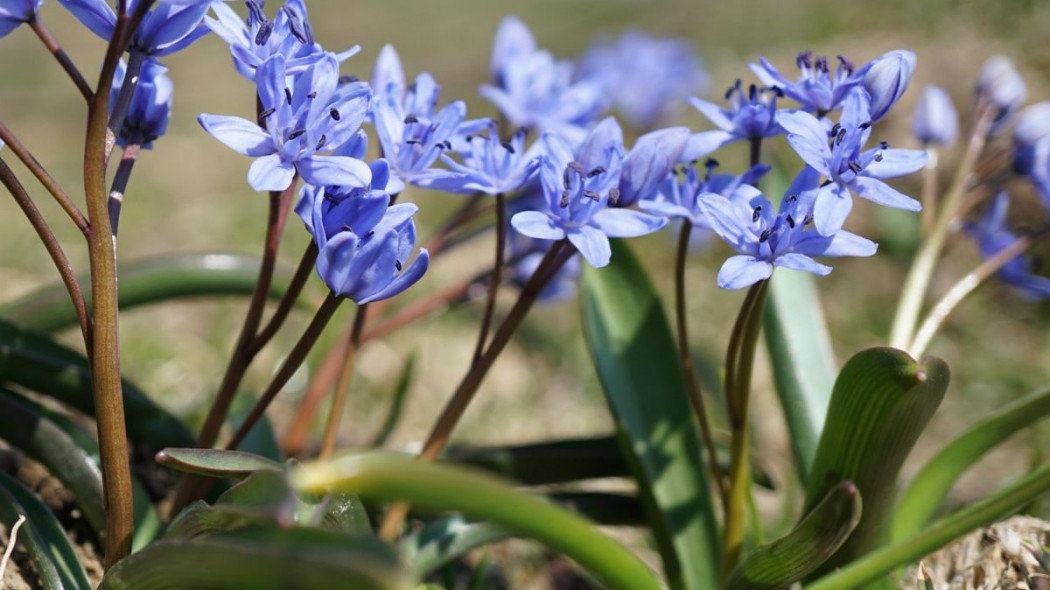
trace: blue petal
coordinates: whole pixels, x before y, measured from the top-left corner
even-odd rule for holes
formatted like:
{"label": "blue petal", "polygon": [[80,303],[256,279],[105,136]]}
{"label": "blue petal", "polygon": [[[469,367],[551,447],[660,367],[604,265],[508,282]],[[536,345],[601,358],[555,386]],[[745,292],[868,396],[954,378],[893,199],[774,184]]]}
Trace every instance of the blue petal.
{"label": "blue petal", "polygon": [[392,93],[398,97],[402,94],[406,86],[404,71],[399,57],[393,45],[387,44],[382,48],[377,57],[370,80],[371,86],[376,94]]}
{"label": "blue petal", "polygon": [[490,67],[490,73],[494,82],[498,84],[502,83],[501,74],[508,64],[519,60],[536,50],[535,41],[527,26],[519,19],[513,16],[507,16],[501,22],[495,36],[492,52]]}
{"label": "blue petal", "polygon": [[368,186],[371,181],[371,170],[365,162],[357,159],[341,156],[311,156],[297,161],[296,166],[305,181],[311,184],[322,186],[363,187]]}
{"label": "blue petal", "polygon": [[526,236],[538,239],[557,240],[567,237],[564,229],[556,225],[552,219],[546,214],[536,211],[524,211],[516,214],[511,218],[511,225],[520,233]]}
{"label": "blue petal", "polygon": [[881,205],[911,211],[918,211],[922,209],[921,204],[916,200],[895,190],[880,180],[863,176],[858,176],[851,185],[857,195]]}
{"label": "blue petal", "polygon": [[832,183],[821,188],[817,195],[813,211],[814,221],[816,229],[821,235],[828,236],[833,235],[841,229],[852,208],[852,199],[848,190],[836,183]]}
{"label": "blue petal", "polygon": [[116,25],[116,15],[112,8],[102,0],[59,0],[80,22],[101,38],[109,40],[113,33]]}
{"label": "blue petal", "polygon": [[291,185],[295,172],[295,168],[291,163],[283,161],[278,154],[272,154],[255,159],[250,168],[248,174],[248,182],[255,191],[281,191]]}
{"label": "blue petal", "polygon": [[688,128],[676,127],[651,132],[639,138],[630,152],[624,160],[619,184],[620,196],[618,206],[625,207],[633,205],[640,199],[649,198],[657,189],[660,183],[670,174],[672,169],[677,162],[690,135]]}
{"label": "blue petal", "polygon": [[823,174],[830,175],[828,164],[832,154],[828,144],[828,136],[824,126],[816,118],[809,114],[801,111],[779,112],[776,118],[777,123],[788,132],[787,140],[792,147],[807,164]]}
{"label": "blue petal", "polygon": [[899,149],[876,150],[875,154],[882,154],[878,159],[873,158],[864,168],[864,175],[881,179],[892,178],[912,173],[924,167],[928,160],[928,154],[921,150]]}
{"label": "blue petal", "polygon": [[596,268],[601,268],[607,265],[611,259],[611,246],[607,236],[596,228],[588,226],[582,226],[568,230],[567,235],[569,240],[589,263]]}
{"label": "blue petal", "polygon": [[661,230],[667,223],[667,219],[632,210],[615,208],[607,208],[599,211],[592,216],[591,223],[608,236],[616,238],[626,238],[643,236]]}
{"label": "blue petal", "polygon": [[759,260],[751,256],[738,255],[730,258],[724,263],[719,272],[717,279],[718,287],[725,289],[741,289],[752,285],[771,276],[773,271],[773,265],[767,261]]}
{"label": "blue petal", "polygon": [[916,57],[913,52],[905,50],[897,50],[886,53],[874,62],[863,76],[863,86],[871,98],[871,117],[873,121],[880,121],[907,89],[916,64]]}
{"label": "blue petal", "polygon": [[842,257],[867,257],[875,254],[877,250],[877,244],[865,238],[846,231],[840,231],[831,237],[820,236],[816,231],[804,231],[792,246],[791,251],[809,256]]}
{"label": "blue petal", "polygon": [[428,269],[430,257],[427,249],[421,249],[418,255],[407,268],[403,269],[393,281],[380,291],[365,298],[356,303],[362,304],[387,299],[401,293],[419,281]]}
{"label": "blue petal", "polygon": [[711,227],[721,238],[737,251],[742,253],[749,251],[753,237],[748,225],[751,220],[750,216],[742,218],[738,209],[730,199],[715,193],[703,193],[697,197],[697,205],[704,214],[710,221]]}
{"label": "blue petal", "polygon": [[689,97],[690,104],[704,115],[709,120],[723,131],[734,131],[734,126],[730,112],[713,103],[694,97]]}
{"label": "blue petal", "polygon": [[789,253],[778,257],[773,262],[774,266],[787,268],[795,270],[814,273],[820,276],[825,276],[832,271],[831,267],[818,263],[811,258],[801,253]]}
{"label": "blue petal", "polygon": [[727,131],[717,130],[711,130],[697,133],[690,136],[680,156],[680,162],[690,162],[706,156],[727,144],[739,138],[732,133]]}

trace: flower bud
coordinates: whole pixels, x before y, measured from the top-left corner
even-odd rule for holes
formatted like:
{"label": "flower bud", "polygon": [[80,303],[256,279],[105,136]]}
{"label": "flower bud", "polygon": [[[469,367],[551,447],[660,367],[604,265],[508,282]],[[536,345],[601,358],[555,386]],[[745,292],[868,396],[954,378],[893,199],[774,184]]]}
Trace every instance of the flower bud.
{"label": "flower bud", "polygon": [[1026,175],[1031,173],[1034,165],[1036,146],[1042,142],[1050,141],[1050,117],[1050,102],[1041,102],[1027,107],[1020,112],[1014,134],[1014,169],[1018,174]]}
{"label": "flower bud", "polygon": [[997,55],[990,58],[986,61],[979,75],[977,83],[977,92],[1001,110],[1000,118],[1004,116],[1021,105],[1027,96],[1027,90],[1024,81],[1010,60],[1006,56]]}
{"label": "flower bud", "polygon": [[958,116],[956,110],[948,93],[938,86],[927,85],[920,98],[913,117],[913,131],[916,137],[924,144],[950,145],[955,142],[958,130]]}
{"label": "flower bud", "polygon": [[916,57],[913,52],[906,50],[896,50],[887,53],[872,62],[863,78],[862,85],[871,98],[871,118],[873,122],[880,121],[907,89],[916,64]]}

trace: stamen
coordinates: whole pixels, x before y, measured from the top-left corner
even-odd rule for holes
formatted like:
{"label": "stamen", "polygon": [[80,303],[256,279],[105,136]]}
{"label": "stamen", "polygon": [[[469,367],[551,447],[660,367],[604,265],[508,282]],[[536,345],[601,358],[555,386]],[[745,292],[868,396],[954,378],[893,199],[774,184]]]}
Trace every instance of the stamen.
{"label": "stamen", "polygon": [[609,195],[609,203],[613,205],[617,204],[621,195],[620,190],[615,187],[609,189],[608,193]]}
{"label": "stamen", "polygon": [[323,148],[327,141],[327,138],[325,134],[322,134],[315,148],[315,151],[319,151]]}
{"label": "stamen", "polygon": [[812,51],[806,50],[798,54],[796,60],[797,67],[801,69],[805,68],[807,69],[812,67]]}
{"label": "stamen", "polygon": [[273,23],[268,21],[261,22],[260,28],[255,37],[255,44],[261,46],[265,44],[270,37],[274,27]]}
{"label": "stamen", "polygon": [[592,190],[586,190],[586,188],[583,192],[583,196],[587,197],[596,202],[600,201],[600,195],[596,192]]}
{"label": "stamen", "polygon": [[751,84],[749,87],[748,92],[749,101],[752,103],[756,103],[757,93],[757,88],[755,84]]}
{"label": "stamen", "polygon": [[859,163],[852,160],[848,162],[848,167],[855,173],[859,174],[863,169]]}
{"label": "stamen", "polygon": [[312,91],[307,94],[307,98],[311,99],[315,99],[316,98],[318,94],[317,91]]}
{"label": "stamen", "polygon": [[835,141],[836,145],[841,145],[844,139],[846,134],[846,130],[844,129],[840,129],[836,137]]}
{"label": "stamen", "polygon": [[295,14],[286,6],[282,8],[287,16],[288,15],[289,28],[292,35],[304,45],[310,45],[312,43],[307,34],[307,31],[304,29],[303,24]]}
{"label": "stamen", "polygon": [[606,172],[606,170],[604,167],[598,166],[587,173],[587,178],[592,178]]}
{"label": "stamen", "polygon": [[879,145],[881,149],[886,150],[884,149],[889,149],[890,145],[887,141],[881,141]]}
{"label": "stamen", "polygon": [[261,112],[258,117],[260,120],[265,119],[274,114],[276,110],[275,108],[270,108]]}
{"label": "stamen", "polygon": [[399,260],[395,260],[395,267],[398,272],[402,271],[402,264]]}
{"label": "stamen", "polygon": [[760,243],[762,243],[766,242],[769,238],[772,232],[771,228],[767,228],[767,229],[763,231],[760,235],[760,240],[759,238]]}
{"label": "stamen", "polygon": [[419,121],[418,117],[414,114],[410,114],[406,116],[404,120],[404,124],[409,124],[418,123]]}
{"label": "stamen", "polygon": [[881,152],[877,152],[873,158],[875,162],[882,162],[884,158],[883,153]]}
{"label": "stamen", "polygon": [[409,145],[422,145],[422,141],[418,139],[407,139],[409,140],[405,140],[405,143]]}
{"label": "stamen", "polygon": [[341,115],[339,111],[335,108],[331,108],[333,109],[330,109],[330,115],[333,120],[338,121],[341,119]]}
{"label": "stamen", "polygon": [[350,83],[354,83],[360,81],[359,77],[352,75],[343,75],[339,77],[338,82],[339,85],[345,85]]}
{"label": "stamen", "polygon": [[791,215],[790,214],[786,216],[786,221],[788,224],[790,228],[794,229],[795,227],[795,221]]}
{"label": "stamen", "polygon": [[575,171],[582,176],[585,174],[585,169],[581,163],[575,161],[571,161],[566,165],[570,168]]}
{"label": "stamen", "polygon": [[815,69],[822,73],[828,73],[829,69],[827,58],[822,56],[815,60]]}
{"label": "stamen", "polygon": [[292,93],[290,89],[286,87],[285,86],[284,92],[285,90],[285,95],[287,103],[290,105],[292,104]]}
{"label": "stamen", "polygon": [[305,134],[307,130],[303,129],[299,129],[291,132],[288,136],[289,141],[293,140]]}
{"label": "stamen", "polygon": [[510,142],[502,142],[501,145],[505,150],[511,154],[516,154],[516,151],[513,146]]}
{"label": "stamen", "polygon": [[761,216],[762,210],[762,206],[759,206],[754,209],[752,218],[752,222],[758,222]]}
{"label": "stamen", "polygon": [[841,67],[844,68],[847,73],[852,74],[855,68],[854,63],[850,60],[843,54],[839,54],[837,57]]}
{"label": "stamen", "polygon": [[559,205],[562,209],[568,207],[569,203],[569,198],[570,198],[568,190],[563,191]]}

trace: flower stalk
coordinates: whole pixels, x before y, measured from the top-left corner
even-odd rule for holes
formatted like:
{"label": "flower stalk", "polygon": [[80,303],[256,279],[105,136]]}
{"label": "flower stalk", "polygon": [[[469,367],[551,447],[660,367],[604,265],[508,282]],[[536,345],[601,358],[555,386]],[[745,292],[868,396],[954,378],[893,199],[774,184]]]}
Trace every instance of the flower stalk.
{"label": "flower stalk", "polygon": [[333,394],[333,401],[328,417],[322,441],[322,446],[318,457],[321,461],[328,459],[332,454],[335,448],[339,424],[344,411],[350,383],[353,373],[369,306],[365,304],[358,307],[351,331],[344,347],[346,351],[338,376]]}

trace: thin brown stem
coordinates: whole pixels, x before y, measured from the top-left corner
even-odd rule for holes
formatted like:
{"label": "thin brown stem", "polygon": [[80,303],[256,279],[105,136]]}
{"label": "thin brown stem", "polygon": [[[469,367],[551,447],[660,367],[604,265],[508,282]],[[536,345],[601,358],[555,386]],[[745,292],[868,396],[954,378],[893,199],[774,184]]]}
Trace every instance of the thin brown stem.
{"label": "thin brown stem", "polygon": [[254,357],[273,337],[280,329],[294,307],[314,268],[318,254],[317,244],[311,240],[301,259],[298,267],[290,282],[286,291],[270,319],[253,340],[249,349],[249,354]]}
{"label": "thin brown stem", "polygon": [[506,208],[504,195],[501,193],[496,195],[496,250],[494,263],[489,285],[486,303],[478,339],[471,363],[476,363],[483,353],[494,313],[496,300],[502,276],[503,262],[506,237]]}
{"label": "thin brown stem", "polygon": [[680,360],[683,370],[689,395],[689,399],[701,432],[703,443],[707,454],[713,481],[718,492],[724,511],[727,501],[727,493],[724,478],[715,448],[705,404],[695,369],[688,335],[685,284],[685,270],[692,225],[691,220],[685,219],[680,230],[675,272],[675,299],[676,319]]}
{"label": "thin brown stem", "polygon": [[236,449],[263,415],[269,405],[298,369],[344,299],[334,293],[330,293],[319,309],[314,318],[279,369],[271,382],[244,421],[226,446],[228,450]]}
{"label": "thin brown stem", "polygon": [[87,234],[89,225],[87,220],[81,211],[59,184],[46,170],[28,149],[10,129],[0,121],[0,138],[6,145],[30,171],[53,197],[60,206],[67,214],[82,233]]}
{"label": "thin brown stem", "polygon": [[22,185],[8,165],[0,157],[0,180],[12,195],[36,232],[56,267],[67,290],[76,312],[86,348],[90,351],[92,335],[91,319],[82,289],[62,248],[40,211],[36,207]]}
{"label": "thin brown stem", "polygon": [[124,148],[121,159],[114,177],[109,196],[109,206],[110,222],[114,238],[117,236],[119,220],[123,199],[127,189],[128,183],[139,153],[140,145],[130,144]]}
{"label": "thin brown stem", "polygon": [[367,304],[358,307],[350,334],[345,346],[346,353],[343,359],[333,394],[333,400],[324,432],[321,449],[319,455],[319,460],[325,460],[330,457],[335,448],[338,431],[338,427],[344,412],[346,400],[348,396],[350,381],[354,370],[357,353],[359,349],[362,332],[365,325],[368,308]]}
{"label": "thin brown stem", "polygon": [[[420,461],[434,461],[446,446],[452,432],[476,394],[484,378],[540,294],[564,264],[576,251],[562,240],[553,244],[521,292],[519,298],[495,333],[492,342],[478,361],[473,364],[446,405],[431,431],[420,454]],[[395,538],[408,512],[407,504],[396,504],[386,515],[379,531],[380,537],[387,540]]]}
{"label": "thin brown stem", "polygon": [[110,133],[107,135],[105,157],[107,164],[116,144],[116,139],[120,134],[136,89],[138,85],[141,69],[147,58],[145,54],[140,51],[131,51],[128,60],[122,85],[112,106],[108,128]]}
{"label": "thin brown stem", "polygon": [[73,82],[86,101],[90,104],[94,96],[93,90],[68,55],[48,29],[38,17],[33,17],[28,24]]}

